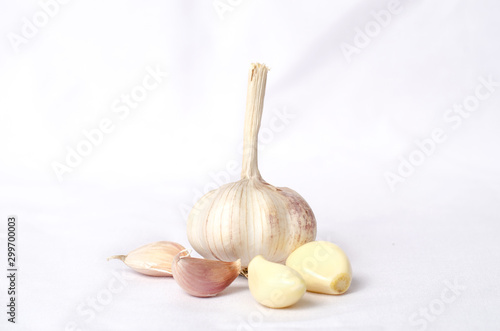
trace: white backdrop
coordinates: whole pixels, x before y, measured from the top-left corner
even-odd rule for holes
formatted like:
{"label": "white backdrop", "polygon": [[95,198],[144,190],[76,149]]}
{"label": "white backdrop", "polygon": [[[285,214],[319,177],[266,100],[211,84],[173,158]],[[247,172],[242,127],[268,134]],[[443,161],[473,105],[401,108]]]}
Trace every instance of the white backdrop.
{"label": "white backdrop", "polygon": [[[498,3],[494,1],[265,1],[253,0],[187,1],[2,1],[0,13],[0,166],[1,268],[6,269],[7,216],[18,215],[18,288],[17,325],[6,322],[7,278],[1,277],[1,330],[181,330],[202,329],[241,330],[289,330],[313,328],[319,330],[497,330],[500,326],[500,243],[500,155],[500,56]],[[135,274],[118,261],[106,262],[106,256],[125,253],[148,242],[167,239],[189,246],[184,228],[188,210],[205,191],[238,179],[248,70],[250,62],[262,62],[270,66],[261,135],[260,172],[270,184],[292,187],[310,203],[318,221],[318,238],[338,243],[351,258],[355,278],[350,291],[341,297],[309,293],[293,308],[278,310],[263,309],[252,298],[242,278],[213,299],[198,299],[185,294],[172,279],[150,278]]]}

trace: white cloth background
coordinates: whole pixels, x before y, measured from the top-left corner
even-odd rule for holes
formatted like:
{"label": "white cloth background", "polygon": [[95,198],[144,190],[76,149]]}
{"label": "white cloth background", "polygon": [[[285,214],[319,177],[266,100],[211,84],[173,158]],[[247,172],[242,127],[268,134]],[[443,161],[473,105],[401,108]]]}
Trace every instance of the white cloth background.
{"label": "white cloth background", "polygon": [[[215,3],[225,12],[217,12],[212,1],[69,1],[65,2],[2,1],[0,13],[0,201],[1,267],[6,268],[6,216],[13,214],[19,217],[19,242],[18,325],[6,322],[7,279],[0,276],[0,330],[300,330],[498,330],[500,326],[500,222],[500,129],[500,57],[498,1],[296,1],[222,0]],[[252,61],[270,65],[262,126],[259,163],[262,176],[271,184],[293,188],[309,202],[318,221],[318,238],[335,242],[347,252],[353,265],[354,279],[350,292],[339,297],[307,293],[301,302],[289,309],[269,310],[256,304],[241,278],[214,299],[198,299],[185,294],[172,279],[150,278],[132,273],[119,261],[106,262],[106,256],[125,253],[148,242],[167,239],[189,246],[185,231],[186,212],[201,193],[227,180],[237,180],[240,161],[248,66]],[[65,164],[69,149],[85,148],[85,132],[95,130],[106,117],[113,129],[59,181],[53,167],[54,162]],[[155,74],[159,84],[147,78],[151,89],[135,107],[126,107],[120,96],[134,91],[139,99],[144,78],[158,70],[169,75]],[[417,142],[427,142],[428,156],[419,151]],[[434,132],[440,142],[428,143]],[[465,103],[467,108],[461,111],[453,106]],[[387,175],[400,181],[389,184]]]}

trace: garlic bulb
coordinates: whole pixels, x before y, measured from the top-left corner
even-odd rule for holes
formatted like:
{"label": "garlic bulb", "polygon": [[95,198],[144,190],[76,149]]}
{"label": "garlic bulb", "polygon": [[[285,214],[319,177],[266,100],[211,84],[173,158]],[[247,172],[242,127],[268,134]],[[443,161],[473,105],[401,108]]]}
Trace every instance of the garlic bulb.
{"label": "garlic bulb", "polygon": [[173,277],[182,288],[189,294],[198,297],[209,297],[214,296],[219,293],[227,287],[237,278],[241,271],[241,265],[240,260],[232,262],[225,262],[221,261],[200,259],[191,257],[188,252],[185,250],[176,255],[172,264]]}
{"label": "garlic bulb", "polygon": [[205,258],[229,261],[240,259],[243,267],[247,267],[253,256],[262,255],[267,260],[275,262],[284,262],[290,253],[298,247],[315,239],[316,233],[316,221],[310,206],[297,192],[285,187],[276,187],[263,180],[258,169],[257,162],[258,133],[261,121],[268,68],[261,64],[252,64],[249,73],[244,133],[242,173],[240,181],[224,185],[217,189],[209,192],[198,201],[189,214],[187,230],[189,242],[196,251]]}
{"label": "garlic bulb", "polygon": [[118,259],[123,261],[129,267],[140,273],[151,276],[172,276],[172,262],[175,256],[181,251],[186,249],[181,245],[173,242],[165,241],[160,241],[145,245],[136,249],[125,255],[117,255],[109,257],[108,260],[113,259]]}

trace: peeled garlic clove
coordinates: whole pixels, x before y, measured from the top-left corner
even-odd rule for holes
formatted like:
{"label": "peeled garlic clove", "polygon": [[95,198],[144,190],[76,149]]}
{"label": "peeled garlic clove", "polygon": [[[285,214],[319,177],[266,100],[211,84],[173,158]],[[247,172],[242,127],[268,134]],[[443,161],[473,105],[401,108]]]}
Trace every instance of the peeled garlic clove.
{"label": "peeled garlic clove", "polygon": [[185,250],[175,256],[172,266],[173,277],[182,288],[189,294],[198,297],[209,297],[214,296],[222,291],[232,283],[238,276],[241,271],[241,261],[227,262],[194,258],[190,256],[188,252]]}
{"label": "peeled garlic clove", "polygon": [[252,64],[249,73],[244,130],[243,153],[241,180],[221,186],[216,190],[208,192],[195,204],[188,217],[187,228],[188,239],[192,247],[205,258],[226,261],[241,259],[243,267],[247,267],[252,258],[260,254],[270,261],[284,263],[289,254],[298,247],[316,238],[316,222],[314,214],[307,202],[294,190],[284,187],[276,187],[266,182],[259,172],[257,159],[258,145],[258,134],[262,116],[268,68],[262,64]]}
{"label": "peeled garlic clove", "polygon": [[306,244],[296,249],[287,259],[286,265],[292,268],[301,274],[305,281],[308,291],[329,294],[341,294],[347,291],[351,283],[352,275],[352,271],[350,263],[345,253],[336,245],[332,243],[324,241],[315,241]]}
{"label": "peeled garlic clove", "polygon": [[290,306],[294,304],[302,298],[306,290],[305,282],[301,275],[296,271],[284,265],[268,261],[261,255],[257,255],[250,263],[248,267],[248,282],[251,293],[256,300],[263,305],[272,308],[282,308]]}
{"label": "peeled garlic clove", "polygon": [[160,241],[151,243],[136,249],[125,255],[117,255],[109,257],[108,260],[113,259],[120,259],[129,267],[140,273],[151,276],[172,276],[172,262],[174,258],[180,251],[185,250],[183,246],[174,242],[164,241]]}

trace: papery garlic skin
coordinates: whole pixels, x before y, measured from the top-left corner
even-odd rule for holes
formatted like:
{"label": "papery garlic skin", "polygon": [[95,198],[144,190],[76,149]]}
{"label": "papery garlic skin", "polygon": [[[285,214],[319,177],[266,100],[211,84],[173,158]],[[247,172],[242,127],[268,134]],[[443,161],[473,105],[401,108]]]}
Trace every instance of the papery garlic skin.
{"label": "papery garlic skin", "polygon": [[158,241],[140,247],[132,251],[126,255],[117,255],[109,257],[108,260],[113,259],[120,259],[128,266],[138,272],[146,275],[159,277],[164,276],[172,276],[172,261],[177,254],[186,249],[181,245],[175,242],[163,241]]}
{"label": "papery garlic skin", "polygon": [[211,297],[216,295],[226,288],[237,278],[241,271],[241,264],[240,260],[232,262],[227,262],[215,260],[209,260],[191,257],[186,250],[176,255],[172,264],[172,270],[174,278],[180,287],[184,289],[190,295],[198,297]]}
{"label": "papery garlic skin", "polygon": [[196,251],[205,258],[226,261],[241,259],[242,266],[246,268],[254,256],[261,255],[272,262],[284,262],[290,253],[298,247],[316,238],[316,220],[310,206],[297,192],[285,187],[276,187],[263,180],[258,169],[257,160],[258,133],[262,116],[264,95],[268,68],[261,64],[252,64],[249,76],[247,104],[245,119],[244,148],[241,181],[224,185],[216,190],[209,192],[196,203],[189,215],[187,230],[189,242]]}
{"label": "papery garlic skin", "polygon": [[296,271],[284,265],[268,261],[261,255],[252,259],[248,267],[248,282],[250,291],[253,297],[262,305],[272,308],[283,308],[291,306],[300,300],[306,291],[306,287],[305,282],[301,275]]}
{"label": "papery garlic skin", "polygon": [[347,256],[340,247],[332,243],[324,241],[315,241],[306,244],[296,249],[287,259],[286,265],[300,273],[306,282],[307,290],[313,292],[329,294],[341,294],[347,291],[351,283],[352,277],[352,270],[350,262]]}

